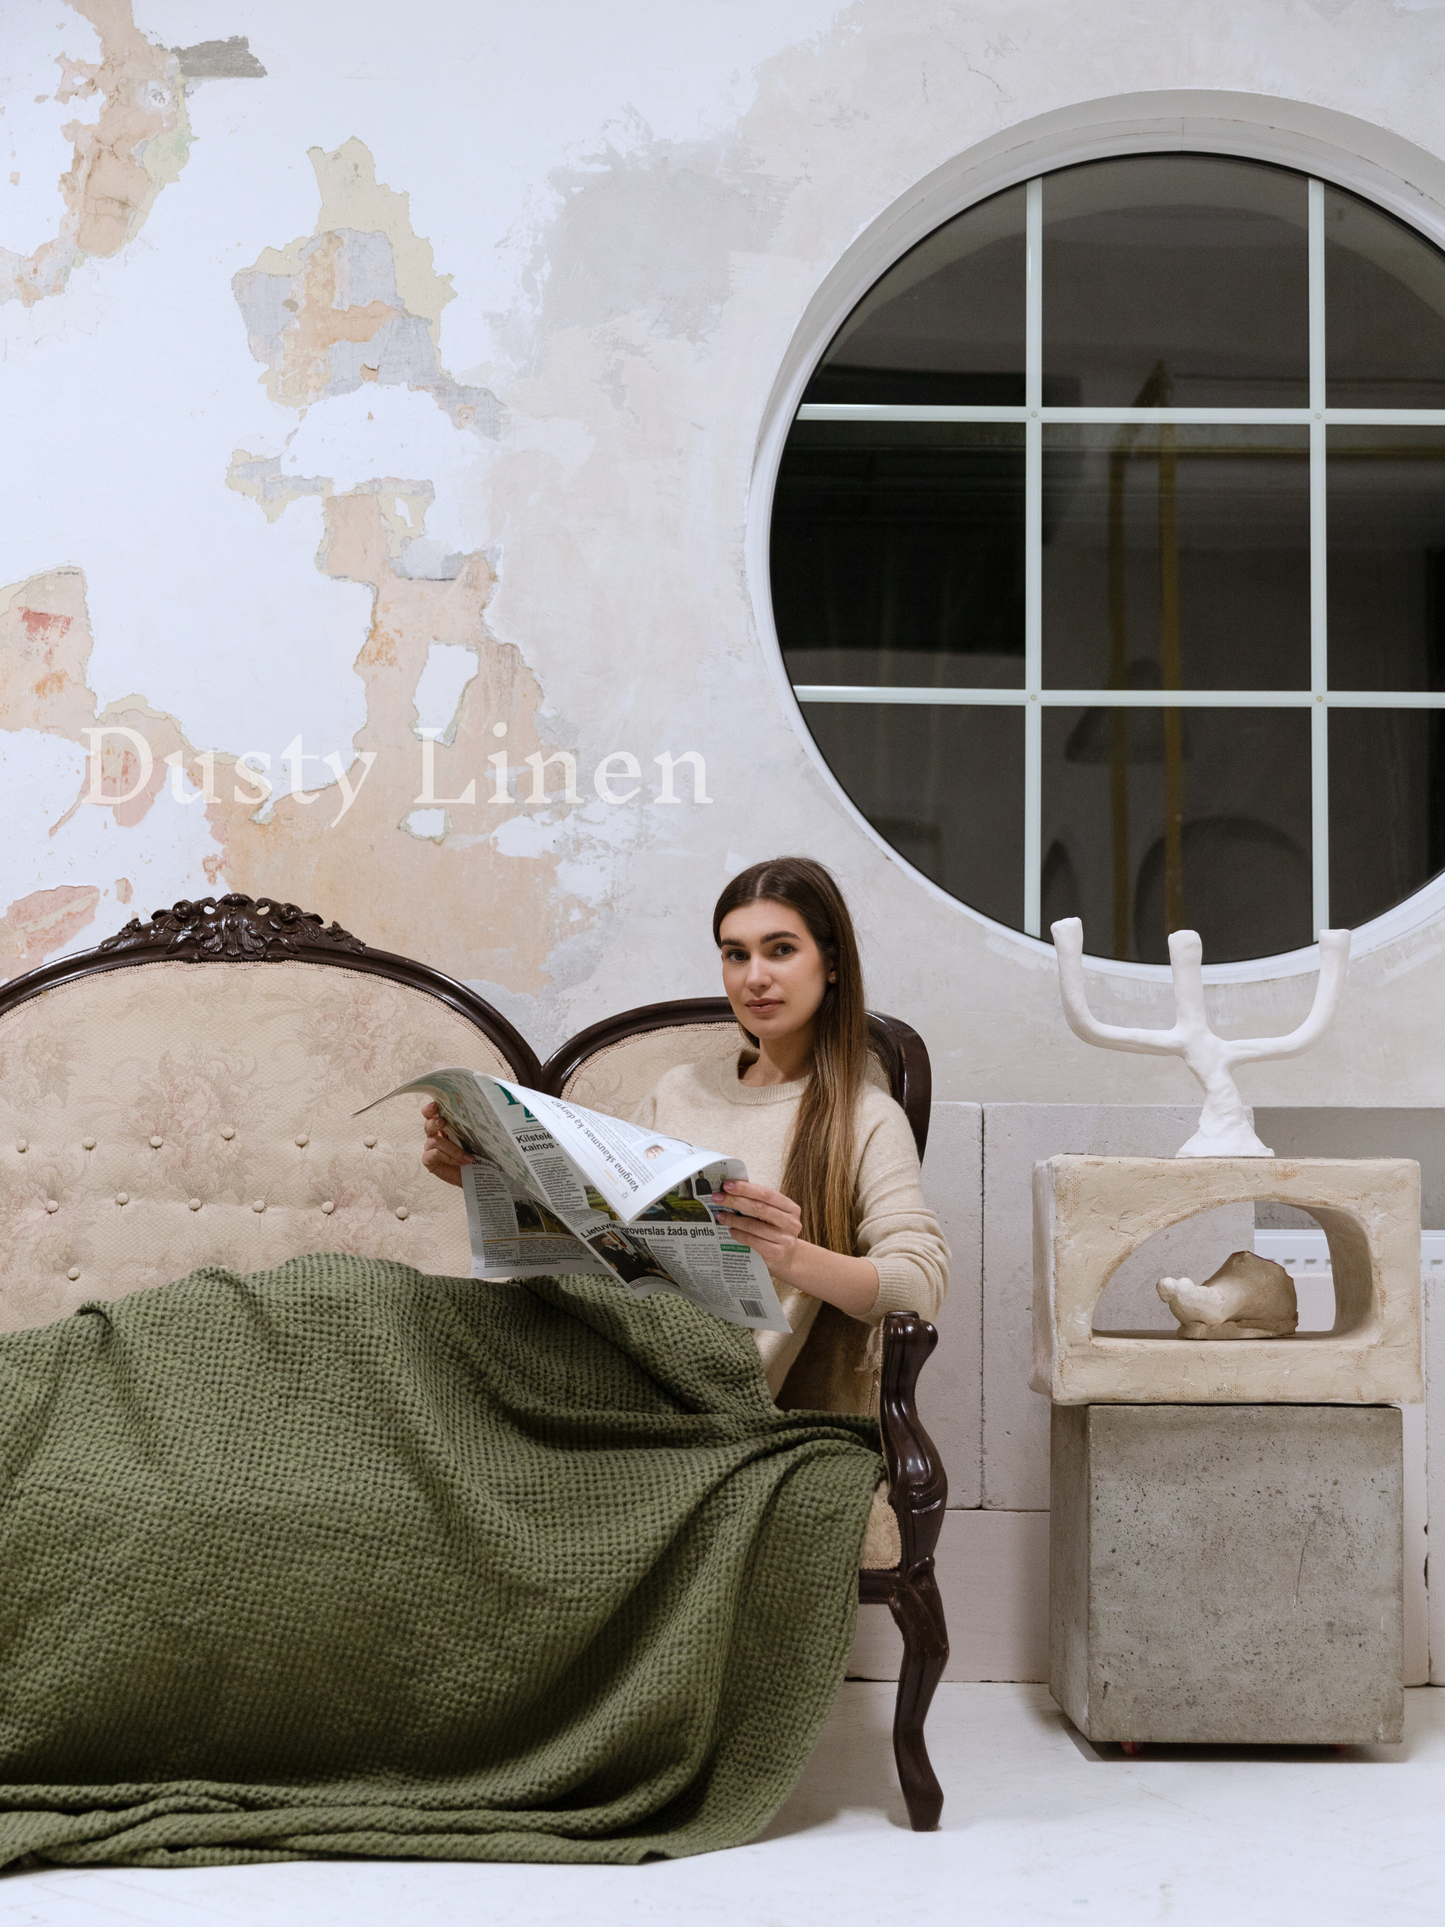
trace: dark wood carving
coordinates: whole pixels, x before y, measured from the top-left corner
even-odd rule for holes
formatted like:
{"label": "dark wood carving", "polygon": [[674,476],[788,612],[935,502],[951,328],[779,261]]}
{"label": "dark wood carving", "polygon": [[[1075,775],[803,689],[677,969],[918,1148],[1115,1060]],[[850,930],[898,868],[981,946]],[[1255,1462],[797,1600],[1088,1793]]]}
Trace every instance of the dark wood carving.
{"label": "dark wood carving", "polygon": [[182,961],[194,964],[283,961],[335,966],[396,981],[436,998],[487,1036],[517,1081],[536,1088],[542,1075],[539,1060],[524,1038],[502,1014],[464,985],[413,959],[372,948],[339,926],[291,904],[234,894],[195,902],[182,900],[143,923],[137,919],[93,949],[66,957],[0,985],[0,1015],[33,997],[93,974],[166,961]]}
{"label": "dark wood carving", "polygon": [[879,1397],[879,1420],[890,1483],[890,1500],[899,1516],[902,1545],[901,1569],[908,1570],[933,1557],[942,1526],[947,1498],[947,1479],[940,1458],[918,1415],[916,1392],[919,1374],[937,1345],[937,1329],[913,1311],[888,1313],[884,1320],[883,1361]]}
{"label": "dark wood carving", "polygon": [[860,1602],[888,1604],[902,1636],[904,1650],[894,1720],[895,1760],[913,1830],[937,1828],[944,1798],[927,1753],[923,1724],[949,1653],[946,1624],[936,1580],[934,1554],[946,1508],[947,1482],[942,1464],[917,1412],[916,1389],[919,1373],[937,1343],[937,1330],[913,1312],[894,1312],[885,1317],[879,1417],[885,1461],[889,1475],[889,1499],[898,1520],[903,1557],[895,1569],[860,1572]]}
{"label": "dark wood carving", "polygon": [[156,910],[147,924],[135,919],[96,947],[102,953],[144,953],[186,959],[259,960],[272,957],[297,957],[304,949],[325,948],[361,953],[367,946],[333,921],[328,927],[317,913],[302,912],[297,906],[230,893],[218,899],[182,900],[169,907]]}
{"label": "dark wood carving", "polygon": [[926,1150],[932,1103],[931,1061],[924,1041],[914,1029],[902,1020],[879,1013],[869,1012],[869,1022],[873,1048],[889,1080],[891,1092],[907,1116],[921,1162]]}
{"label": "dark wood carving", "polygon": [[[588,1060],[606,1047],[659,1029],[706,1024],[736,1026],[736,1018],[725,998],[700,998],[645,1005],[592,1025],[565,1042],[543,1065],[541,1089],[558,1096]],[[877,1013],[868,1014],[872,1044],[893,1093],[908,1118],[921,1160],[926,1147],[931,1104],[931,1067],[926,1047],[918,1033],[901,1020]]]}

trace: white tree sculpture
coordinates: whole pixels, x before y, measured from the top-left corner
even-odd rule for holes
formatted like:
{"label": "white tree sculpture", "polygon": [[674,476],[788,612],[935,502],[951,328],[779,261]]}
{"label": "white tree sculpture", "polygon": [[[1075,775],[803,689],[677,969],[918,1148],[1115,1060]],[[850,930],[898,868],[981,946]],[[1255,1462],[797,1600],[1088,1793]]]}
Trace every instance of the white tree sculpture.
{"label": "white tree sculpture", "polygon": [[1335,1014],[1345,982],[1351,934],[1348,930],[1325,930],[1318,935],[1321,965],[1311,1012],[1299,1028],[1279,1038],[1223,1039],[1212,1031],[1206,1018],[1202,974],[1202,942],[1196,931],[1173,931],[1168,940],[1175,1004],[1175,1024],[1166,1031],[1108,1025],[1098,1022],[1089,1010],[1084,982],[1082,922],[1071,917],[1050,926],[1057,954],[1063,1011],[1074,1034],[1087,1043],[1121,1051],[1180,1056],[1206,1093],[1197,1132],[1177,1152],[1178,1157],[1273,1156],[1254,1131],[1251,1111],[1243,1102],[1232,1073],[1241,1063],[1299,1055],[1318,1041]]}

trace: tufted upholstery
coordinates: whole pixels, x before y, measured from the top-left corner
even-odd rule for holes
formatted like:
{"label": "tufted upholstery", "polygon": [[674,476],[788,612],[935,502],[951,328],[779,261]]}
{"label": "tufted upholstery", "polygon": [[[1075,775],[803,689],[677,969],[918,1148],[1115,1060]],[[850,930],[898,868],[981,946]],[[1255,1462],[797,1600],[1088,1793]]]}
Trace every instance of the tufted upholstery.
{"label": "tufted upholstery", "polygon": [[0,1330],[48,1324],[90,1298],[116,1298],[211,1263],[256,1270],[304,1251],[333,1250],[391,1258],[440,1274],[466,1274],[470,1265],[464,1215],[453,1192],[437,1184],[420,1165],[419,1097],[400,1099],[362,1119],[351,1116],[363,1103],[433,1067],[455,1064],[509,1075],[507,1066],[481,1031],[432,995],[372,974],[300,961],[212,962],[156,961],[59,985],[0,1016]]}

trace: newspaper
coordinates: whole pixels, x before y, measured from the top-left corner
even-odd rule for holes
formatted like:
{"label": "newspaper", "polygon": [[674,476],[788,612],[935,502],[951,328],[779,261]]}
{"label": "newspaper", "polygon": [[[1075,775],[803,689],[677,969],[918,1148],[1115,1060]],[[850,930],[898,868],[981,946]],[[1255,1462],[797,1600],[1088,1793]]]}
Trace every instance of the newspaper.
{"label": "newspaper", "polygon": [[637,1297],[670,1292],[734,1325],[780,1332],[789,1330],[763,1259],[719,1221],[712,1197],[729,1180],[745,1180],[743,1162],[483,1073],[464,1069],[440,1069],[399,1087],[374,1103],[414,1091],[433,1096],[450,1133],[476,1160],[461,1171],[471,1244],[473,1277],[505,1280],[557,1274],[611,1275]]}

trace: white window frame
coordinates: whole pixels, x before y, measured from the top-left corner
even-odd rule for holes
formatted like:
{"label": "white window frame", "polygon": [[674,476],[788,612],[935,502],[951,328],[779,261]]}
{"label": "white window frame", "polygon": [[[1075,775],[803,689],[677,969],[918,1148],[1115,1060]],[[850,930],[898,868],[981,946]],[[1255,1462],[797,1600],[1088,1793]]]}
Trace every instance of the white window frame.
{"label": "white window frame", "polygon": [[[1016,138],[1011,155],[967,157],[872,227],[820,290],[775,388],[760,441],[749,527],[750,571],[759,623],[813,758],[870,836],[943,901],[1035,952],[1052,948],[1040,942],[1042,711],[1045,707],[1306,707],[1311,714],[1313,928],[1328,928],[1328,716],[1331,708],[1445,709],[1445,693],[1332,690],[1327,681],[1326,518],[1326,434],[1331,425],[1445,425],[1445,410],[1331,410],[1325,400],[1324,201],[1325,183],[1337,184],[1407,221],[1438,247],[1445,248],[1445,164],[1375,129],[1373,143],[1359,141],[1357,121],[1292,102],[1294,127],[1278,103],[1238,96],[1260,119],[1219,117],[1216,96],[1172,96],[1216,111],[1155,117],[1138,111],[1155,97],[1135,97],[1122,124],[1093,102],[1031,143]],[[1308,427],[1310,438],[1310,687],[1296,690],[1099,690],[1050,688],[1042,682],[1042,429],[1050,423],[1290,425]],[[1213,153],[1289,167],[1308,179],[1309,405],[1295,409],[1069,408],[1042,405],[1043,196],[1046,174],[1076,162],[1167,151]],[[1020,422],[1025,428],[1025,650],[1023,687],[947,689],[865,685],[793,685],[787,675],[773,622],[767,566],[773,492],[787,434],[794,421]],[[862,816],[818,751],[797,704],[806,702],[1023,707],[1025,728],[1024,931],[997,923],[950,896],[902,859]],[[906,250],[953,216],[1019,181],[1027,182],[1025,398],[1021,407],[801,403],[801,393],[838,325]],[[1356,932],[1356,956],[1445,913],[1445,876]],[[1318,968],[1313,946],[1285,955],[1205,968],[1206,982],[1256,981]],[[1094,957],[1094,967],[1117,974],[1154,979],[1165,967]],[[1347,148],[1328,138],[1345,130],[1356,136]],[[1033,146],[1032,166],[1019,167],[1019,153]]]}

